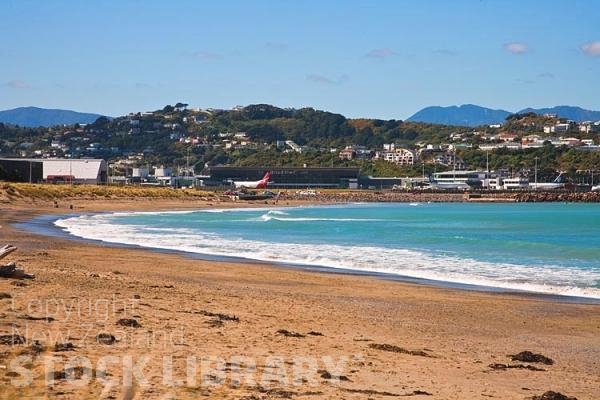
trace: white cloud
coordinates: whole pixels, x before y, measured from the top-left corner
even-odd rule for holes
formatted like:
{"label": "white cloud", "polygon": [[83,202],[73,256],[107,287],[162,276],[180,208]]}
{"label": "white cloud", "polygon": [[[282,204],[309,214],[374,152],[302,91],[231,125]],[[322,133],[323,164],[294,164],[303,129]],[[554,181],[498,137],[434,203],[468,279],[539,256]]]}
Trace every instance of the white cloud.
{"label": "white cloud", "polygon": [[332,85],[339,85],[349,80],[349,76],[345,74],[341,75],[338,79],[333,79],[323,75],[319,74],[311,74],[307,76],[307,80],[311,81],[311,82],[319,84]]}
{"label": "white cloud", "polygon": [[530,51],[527,45],[527,44],[520,42],[510,42],[512,43],[508,43],[504,44],[504,49],[513,54],[524,54]]}
{"label": "white cloud", "polygon": [[315,83],[324,84],[333,84],[336,82],[335,81],[323,75],[317,74],[311,74],[307,76],[308,81],[309,80]]}
{"label": "white cloud", "polygon": [[381,48],[379,49],[374,49],[370,51],[366,54],[366,57],[373,58],[381,59],[385,59],[389,57],[397,55],[398,54],[394,51],[388,48]]}
{"label": "white cloud", "polygon": [[522,84],[531,85],[535,83],[535,81],[530,79],[517,79],[517,82]]}
{"label": "white cloud", "polygon": [[222,54],[215,53],[208,51],[197,51],[191,54],[193,58],[205,61],[210,61],[217,60],[222,58]]}
{"label": "white cloud", "polygon": [[458,52],[453,50],[445,49],[439,49],[432,51],[436,54],[447,56],[454,56],[458,55]]}
{"label": "white cloud", "polygon": [[547,72],[543,73],[538,74],[538,78],[541,78],[552,79],[556,76],[554,74]]}
{"label": "white cloud", "polygon": [[273,42],[269,41],[264,45],[270,50],[276,52],[283,52],[287,50],[289,46],[285,43],[277,42]]}
{"label": "white cloud", "polygon": [[597,42],[592,42],[585,44],[581,47],[584,53],[591,56],[600,56],[600,41],[595,41]]}
{"label": "white cloud", "polygon": [[31,87],[28,83],[20,80],[13,80],[8,82],[7,81],[6,85],[12,88],[17,89],[27,89]]}

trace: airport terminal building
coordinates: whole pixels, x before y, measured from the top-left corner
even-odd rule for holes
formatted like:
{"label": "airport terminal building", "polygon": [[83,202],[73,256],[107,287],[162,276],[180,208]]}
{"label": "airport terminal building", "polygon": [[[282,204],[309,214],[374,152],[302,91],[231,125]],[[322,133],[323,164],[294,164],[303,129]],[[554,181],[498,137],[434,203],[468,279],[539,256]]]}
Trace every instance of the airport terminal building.
{"label": "airport terminal building", "polygon": [[[368,176],[359,176],[359,167],[341,168],[302,167],[237,167],[216,166],[206,168],[200,176],[195,176],[195,181],[201,186],[218,188],[231,187],[234,181],[259,181],[267,171],[272,172],[268,188],[273,189],[340,188],[361,189],[385,189],[401,183],[401,178],[375,178]],[[45,183],[107,184],[108,177],[107,173],[108,169],[106,161],[101,159],[34,159],[0,158],[0,180],[16,182]],[[175,177],[168,177],[172,182],[176,182]]]}
{"label": "airport terminal building", "polygon": [[202,174],[211,177],[203,182],[207,186],[216,186],[229,185],[234,181],[253,181],[260,180],[267,171],[271,171],[271,179],[268,188],[277,189],[316,188],[355,188],[357,184],[359,176],[359,168],[319,168],[309,167],[305,168],[283,167],[208,167]]}

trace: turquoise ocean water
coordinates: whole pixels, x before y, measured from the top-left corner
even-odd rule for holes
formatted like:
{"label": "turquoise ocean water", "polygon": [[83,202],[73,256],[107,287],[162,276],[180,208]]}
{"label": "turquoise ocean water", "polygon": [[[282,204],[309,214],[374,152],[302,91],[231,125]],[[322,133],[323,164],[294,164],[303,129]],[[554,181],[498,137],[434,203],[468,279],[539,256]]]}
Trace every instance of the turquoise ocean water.
{"label": "turquoise ocean water", "polygon": [[374,272],[449,282],[544,293],[600,298],[600,205],[592,204],[539,203],[532,204],[396,203],[392,204],[358,204],[295,208],[211,210],[182,212],[122,213],[77,216],[59,220],[54,223],[74,236],[103,241],[216,256],[238,257],[256,260]]}

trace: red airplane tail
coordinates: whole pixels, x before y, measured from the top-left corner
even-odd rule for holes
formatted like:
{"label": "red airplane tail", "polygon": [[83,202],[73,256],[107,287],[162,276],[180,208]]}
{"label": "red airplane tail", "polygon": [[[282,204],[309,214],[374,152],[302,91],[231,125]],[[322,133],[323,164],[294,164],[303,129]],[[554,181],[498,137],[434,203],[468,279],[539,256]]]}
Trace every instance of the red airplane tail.
{"label": "red airplane tail", "polygon": [[271,172],[269,171],[267,172],[266,172],[262,179],[261,179],[257,185],[258,190],[259,189],[263,189],[266,188],[270,178],[271,174]]}

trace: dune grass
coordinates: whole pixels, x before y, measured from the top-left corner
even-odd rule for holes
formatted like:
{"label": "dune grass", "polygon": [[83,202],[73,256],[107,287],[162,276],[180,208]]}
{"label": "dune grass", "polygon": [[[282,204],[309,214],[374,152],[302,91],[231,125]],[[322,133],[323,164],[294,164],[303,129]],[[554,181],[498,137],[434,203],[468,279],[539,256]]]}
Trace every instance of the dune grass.
{"label": "dune grass", "polygon": [[48,200],[57,199],[79,199],[83,198],[87,199],[102,198],[106,199],[131,198],[155,198],[166,199],[205,198],[214,196],[213,192],[205,191],[194,189],[176,189],[165,187],[118,186],[106,185],[63,185],[41,184],[15,183],[0,183],[0,195],[8,200],[13,199],[23,199],[27,198]]}

